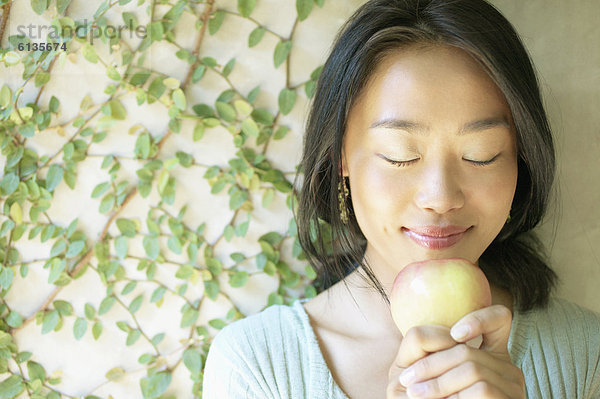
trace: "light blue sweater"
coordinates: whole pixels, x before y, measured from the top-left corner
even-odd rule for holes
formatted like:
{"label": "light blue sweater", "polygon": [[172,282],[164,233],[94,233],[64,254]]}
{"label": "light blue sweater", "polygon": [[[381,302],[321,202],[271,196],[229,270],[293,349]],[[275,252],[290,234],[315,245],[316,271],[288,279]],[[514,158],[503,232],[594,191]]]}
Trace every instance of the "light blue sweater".
{"label": "light blue sweater", "polygon": [[[309,399],[348,399],[333,379],[319,348],[318,342],[302,304],[303,300],[294,302],[292,306],[272,306],[257,314],[232,323],[217,334],[211,346],[204,371],[203,390],[203,399],[266,399],[270,398]],[[600,315],[562,299],[551,299],[547,308],[523,313],[514,312],[508,346],[511,359],[524,373],[528,398],[567,399],[600,399]]]}

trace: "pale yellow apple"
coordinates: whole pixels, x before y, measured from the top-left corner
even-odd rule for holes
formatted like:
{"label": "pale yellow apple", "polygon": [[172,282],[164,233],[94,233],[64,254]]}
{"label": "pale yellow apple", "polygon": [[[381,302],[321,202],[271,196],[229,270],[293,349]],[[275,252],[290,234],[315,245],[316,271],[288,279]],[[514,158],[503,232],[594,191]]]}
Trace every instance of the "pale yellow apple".
{"label": "pale yellow apple", "polygon": [[403,268],[396,277],[390,294],[391,312],[393,319],[403,335],[412,327],[422,325],[433,324],[451,327],[464,316],[471,312],[491,305],[491,294],[489,284],[484,274],[479,267],[464,259],[458,258],[430,260],[411,263]]}

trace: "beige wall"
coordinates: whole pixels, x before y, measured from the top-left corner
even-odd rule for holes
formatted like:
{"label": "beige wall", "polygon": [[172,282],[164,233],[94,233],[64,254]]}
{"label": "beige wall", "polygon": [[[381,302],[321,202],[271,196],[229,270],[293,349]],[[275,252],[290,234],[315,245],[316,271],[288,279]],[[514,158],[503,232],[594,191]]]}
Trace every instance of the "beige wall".
{"label": "beige wall", "polygon": [[[600,3],[595,0],[577,0],[568,2],[556,0],[493,0],[494,4],[503,12],[521,34],[538,70],[549,116],[554,130],[558,161],[558,211],[548,216],[547,223],[540,228],[542,236],[551,248],[552,264],[564,283],[557,290],[560,295],[600,312],[600,292],[597,288],[600,282],[600,111],[600,27],[596,22],[600,16]],[[556,237],[552,238],[555,227]]]}
{"label": "beige wall", "polygon": [[[600,49],[600,3],[596,0],[493,0],[521,33],[539,71],[549,113],[555,131],[559,165],[559,212],[550,216],[540,232],[552,249],[552,263],[562,280],[558,295],[600,311],[600,193]],[[136,363],[137,357],[148,349],[140,344],[123,348],[124,335],[106,321],[106,334],[98,341],[91,340],[89,331],[82,341],[73,341],[70,324],[59,333],[40,335],[40,327],[30,324],[18,334],[19,349],[32,351],[49,372],[62,369],[64,378],[59,388],[73,395],[82,394],[99,385],[94,394],[102,396],[111,393],[117,397],[139,397],[138,381],[145,373]],[[125,133],[134,124],[141,123],[154,135],[164,134],[169,119],[164,108],[156,105],[137,107],[132,96],[122,102],[131,112],[127,120],[114,127],[109,138],[93,149],[96,156],[82,162],[77,192],[73,192],[62,183],[57,189],[54,206],[47,212],[55,223],[66,225],[77,216],[81,227],[92,240],[97,237],[107,219],[97,213],[98,201],[89,199],[92,188],[106,179],[106,173],[97,171],[103,154],[128,152],[136,138]],[[268,36],[254,49],[248,50],[245,41],[235,44],[237,35],[247,36],[254,25],[242,22],[223,25],[222,30],[203,44],[202,51],[223,61],[235,56],[239,60],[230,78],[244,94],[260,83],[265,91],[258,99],[258,105],[276,110],[277,92],[285,82],[284,68],[274,69],[271,60],[276,40]],[[316,8],[308,20],[298,26],[290,71],[291,84],[303,82],[315,67],[323,62],[337,28],[363,0],[326,0],[325,8]],[[41,99],[41,104],[47,104],[51,93],[59,93],[62,105],[61,121],[67,121],[77,112],[81,99],[88,93],[97,103],[107,97],[103,93],[107,80],[103,70],[75,57],[53,72],[53,78]],[[210,242],[220,234],[232,213],[227,206],[226,196],[213,196],[200,171],[176,170],[178,193],[175,209],[190,203],[186,221],[192,226],[207,221],[206,237]],[[269,210],[256,207],[247,242],[237,238],[219,245],[216,255],[225,259],[233,251],[257,251],[256,238],[268,230],[285,231],[291,215],[282,196],[277,196]],[[223,140],[223,131],[207,132],[202,142],[190,146],[192,125],[184,124],[181,134],[171,138],[164,148],[166,156],[184,147],[199,161],[208,164],[225,164],[235,151],[229,139]],[[284,140],[272,142],[268,155],[273,164],[286,171],[292,171],[299,159],[303,125],[308,103],[302,93],[292,112],[281,120],[293,129]],[[39,264],[25,281],[16,278],[7,300],[13,308],[27,316],[38,308],[54,287],[46,285],[47,273]],[[178,329],[180,301],[166,302],[160,310],[142,309],[139,318],[149,330],[168,331],[164,351],[177,358],[183,331]],[[252,16],[283,36],[289,34],[295,16],[293,0],[259,0]],[[258,275],[242,289],[228,291],[229,295],[244,313],[255,313],[266,304],[266,295],[277,286],[271,278]],[[70,301],[78,314],[83,314],[83,306],[87,301],[97,306],[105,294],[105,288],[94,274],[89,273],[65,289],[59,297]],[[211,103],[223,87],[208,75],[189,92],[188,103]],[[30,140],[29,145],[41,155],[54,153],[65,139],[50,129]],[[161,58],[161,47],[152,50],[153,68],[183,80],[187,69],[179,60]],[[44,16],[32,15],[28,0],[14,1],[9,27],[21,21],[44,20]],[[145,220],[148,205],[157,199],[154,194],[147,199],[136,198],[120,216]],[[19,249],[29,260],[48,255],[49,245],[21,240]],[[168,391],[180,397],[189,397],[189,377],[179,368]],[[208,320],[229,310],[228,302],[221,298],[215,303],[208,302],[201,312],[201,319]],[[70,11],[79,19],[96,9],[100,1],[74,1]],[[120,382],[103,384],[105,372],[118,365],[129,372]],[[20,72],[0,70],[2,80],[17,88]],[[121,176],[136,181],[134,171],[139,165],[124,162]],[[23,96],[25,102],[34,99],[38,90],[29,84]],[[217,0],[218,6],[235,10],[236,0]],[[127,314],[106,314],[106,319],[121,320]],[[190,48],[194,40],[183,35],[181,44]],[[190,296],[197,298],[202,293],[190,288]],[[174,276],[163,275],[164,281],[174,281]],[[553,223],[558,227],[553,241]],[[119,234],[114,225],[110,234]],[[128,7],[135,11],[134,1]],[[0,165],[6,160],[0,155]],[[112,350],[116,342],[119,351]]]}

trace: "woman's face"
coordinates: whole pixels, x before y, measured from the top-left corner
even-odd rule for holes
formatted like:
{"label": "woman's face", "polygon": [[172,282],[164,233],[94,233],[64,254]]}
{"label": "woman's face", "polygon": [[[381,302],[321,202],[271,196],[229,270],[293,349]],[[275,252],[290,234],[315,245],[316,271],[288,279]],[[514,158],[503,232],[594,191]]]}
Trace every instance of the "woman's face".
{"label": "woman's face", "polygon": [[453,47],[432,46],[399,50],[380,63],[349,115],[343,148],[343,174],[349,178],[353,206],[358,223],[368,242],[366,257],[383,282],[390,283],[398,271],[410,262],[431,259],[462,257],[475,263],[502,228],[509,214],[517,180],[517,157],[515,132],[509,108],[501,92],[479,64],[465,52]]}

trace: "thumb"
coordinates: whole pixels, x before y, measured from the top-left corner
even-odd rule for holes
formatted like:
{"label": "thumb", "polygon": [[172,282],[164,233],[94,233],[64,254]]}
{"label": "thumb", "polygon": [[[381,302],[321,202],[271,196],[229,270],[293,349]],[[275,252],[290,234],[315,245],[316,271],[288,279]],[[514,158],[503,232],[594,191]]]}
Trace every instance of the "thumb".
{"label": "thumb", "polygon": [[481,334],[483,339],[480,349],[490,352],[501,353],[506,353],[512,320],[512,313],[508,308],[502,305],[493,305],[491,306],[477,310],[468,314],[458,321],[451,329],[450,334],[457,342],[465,342]]}

